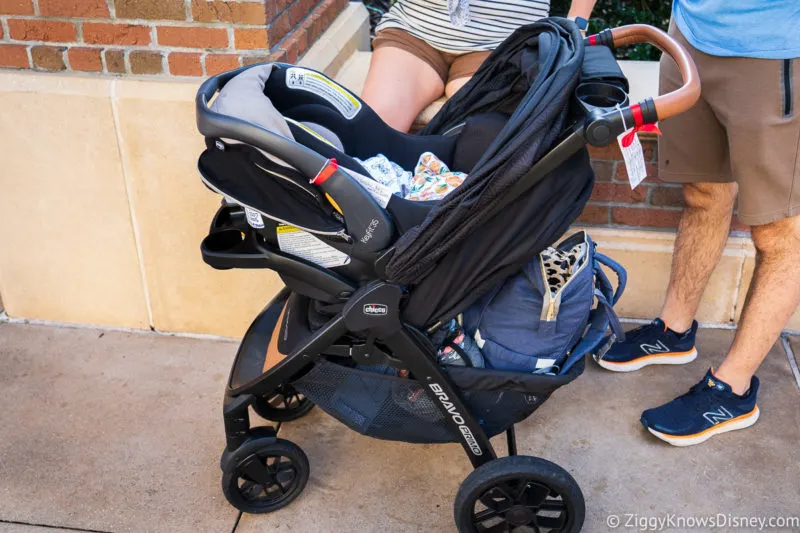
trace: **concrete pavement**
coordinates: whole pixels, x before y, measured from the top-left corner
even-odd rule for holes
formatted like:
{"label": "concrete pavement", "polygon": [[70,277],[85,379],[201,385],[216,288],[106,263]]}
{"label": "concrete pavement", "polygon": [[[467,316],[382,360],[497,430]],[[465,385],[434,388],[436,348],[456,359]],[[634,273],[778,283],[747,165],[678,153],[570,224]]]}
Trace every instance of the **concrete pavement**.
{"label": "concrete pavement", "polygon": [[[305,493],[286,509],[270,515],[241,517],[223,498],[219,486],[218,457],[224,443],[220,407],[223,385],[236,347],[235,343],[155,335],[0,323],[0,533],[41,533],[70,531],[119,532],[191,532],[252,533],[264,531],[321,532],[453,532],[452,502],[459,485],[471,468],[458,445],[413,445],[379,441],[356,434],[315,408],[306,418],[283,425],[279,434],[305,448],[313,469]],[[583,377],[558,392],[518,429],[519,453],[546,457],[569,470],[579,482],[587,500],[586,532],[604,532],[609,515],[655,517],[676,513],[680,515],[800,516],[800,463],[796,455],[800,434],[800,393],[782,344],[778,342],[761,370],[760,421],[751,429],[719,436],[703,445],[679,450],[652,439],[637,423],[641,409],[659,404],[688,389],[710,365],[718,363],[733,333],[729,331],[702,330],[698,339],[699,360],[683,367],[650,367],[634,374],[613,374],[590,365]],[[497,453],[504,454],[504,440],[497,438]]]}

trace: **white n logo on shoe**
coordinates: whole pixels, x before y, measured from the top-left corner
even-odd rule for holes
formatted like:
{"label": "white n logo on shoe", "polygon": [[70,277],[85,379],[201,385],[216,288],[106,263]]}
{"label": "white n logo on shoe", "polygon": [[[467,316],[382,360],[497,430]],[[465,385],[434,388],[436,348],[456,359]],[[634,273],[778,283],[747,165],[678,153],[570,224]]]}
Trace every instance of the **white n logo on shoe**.
{"label": "white n logo on shoe", "polygon": [[704,413],[703,416],[707,421],[713,425],[716,425],[722,422],[732,419],[733,415],[724,407],[720,406],[717,410]]}
{"label": "white n logo on shoe", "polygon": [[669,348],[661,341],[657,341],[659,342],[655,344],[641,344],[640,348],[644,353],[648,354],[652,354],[670,352]]}

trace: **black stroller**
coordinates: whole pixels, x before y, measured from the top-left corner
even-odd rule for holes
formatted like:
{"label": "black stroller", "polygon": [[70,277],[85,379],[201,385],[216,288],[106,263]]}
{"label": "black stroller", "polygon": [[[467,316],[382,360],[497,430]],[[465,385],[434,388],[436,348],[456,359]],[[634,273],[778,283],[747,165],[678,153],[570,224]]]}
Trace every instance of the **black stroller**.
{"label": "black stroller", "polygon": [[[221,459],[223,491],[230,503],[245,513],[267,513],[285,507],[303,491],[309,476],[309,461],[299,446],[278,437],[274,427],[251,427],[248,408],[275,423],[297,419],[316,405],[358,432],[378,438],[419,443],[460,442],[475,469],[462,484],[455,500],[455,519],[459,532],[543,531],[578,532],[584,521],[584,499],[576,482],[563,468],[540,458],[516,455],[514,424],[525,419],[557,389],[583,373],[584,358],[564,373],[548,375],[438,364],[429,334],[557,240],[580,213],[592,190],[593,176],[585,144],[606,146],[625,130],[671,117],[691,107],[700,93],[695,67],[681,46],[662,31],[643,25],[620,27],[584,39],[572,22],[553,17],[519,29],[495,51],[466,86],[449,101],[425,129],[412,136],[388,128],[365,103],[317,71],[274,63],[260,92],[286,120],[294,140],[208,108],[218,91],[252,65],[208,79],[196,97],[198,127],[208,144],[198,163],[205,185],[226,197],[201,247],[204,261],[215,269],[264,268],[277,271],[286,286],[255,319],[241,342],[228,382],[223,409],[227,445]],[[470,173],[464,183],[438,202],[412,202],[375,187],[359,161],[381,152],[407,169],[425,150],[434,152],[453,168]],[[626,82],[609,49],[640,42],[654,43],[677,61],[685,83],[678,91],[628,106]],[[507,433],[508,456],[498,458],[488,438]],[[369,368],[402,369],[403,375],[386,375]],[[313,257],[294,252],[305,245]]]}

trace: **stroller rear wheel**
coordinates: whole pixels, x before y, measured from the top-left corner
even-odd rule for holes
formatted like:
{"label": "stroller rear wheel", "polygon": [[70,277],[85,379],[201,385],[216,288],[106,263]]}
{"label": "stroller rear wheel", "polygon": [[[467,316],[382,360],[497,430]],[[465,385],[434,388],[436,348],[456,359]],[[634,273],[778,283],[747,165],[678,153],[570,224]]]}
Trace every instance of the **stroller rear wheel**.
{"label": "stroller rear wheel", "polygon": [[293,501],[305,488],[310,472],[308,458],[299,446],[287,440],[272,437],[250,439],[223,462],[222,490],[226,498],[234,507],[243,512],[258,514],[272,512],[284,507]]}
{"label": "stroller rear wheel", "polygon": [[459,533],[489,533],[499,532],[522,533],[578,533],[584,522],[585,504],[581,490],[572,476],[558,465],[540,458],[525,456],[508,456],[491,461],[479,467],[466,478],[459,489],[454,506],[455,519]]}
{"label": "stroller rear wheel", "polygon": [[295,420],[300,418],[309,412],[314,406],[313,402],[296,391],[291,385],[283,384],[272,393],[264,396],[258,397],[252,405],[255,412],[260,416],[265,419],[276,422],[285,422]]}

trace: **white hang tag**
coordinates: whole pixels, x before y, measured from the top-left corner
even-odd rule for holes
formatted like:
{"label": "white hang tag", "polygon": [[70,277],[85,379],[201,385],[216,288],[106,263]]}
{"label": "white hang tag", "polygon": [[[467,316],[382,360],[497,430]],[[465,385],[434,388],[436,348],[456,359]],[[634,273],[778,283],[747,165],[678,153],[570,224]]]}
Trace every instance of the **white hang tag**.
{"label": "white hang tag", "polygon": [[633,190],[647,177],[647,173],[642,146],[636,133],[632,133],[632,142],[627,146],[623,146],[623,138],[633,130],[628,130],[617,137],[618,143],[620,147],[623,157],[631,187]]}

